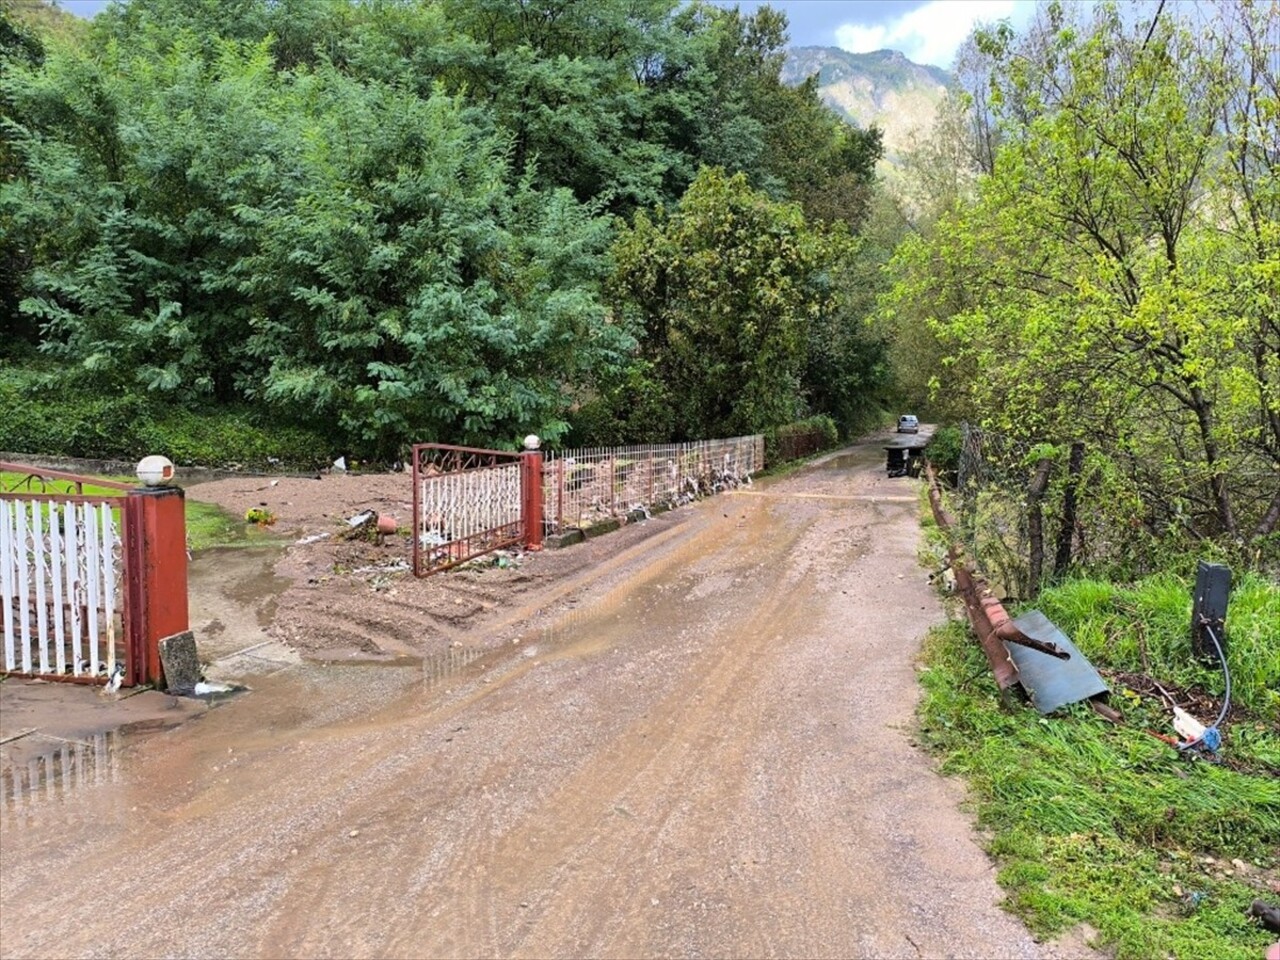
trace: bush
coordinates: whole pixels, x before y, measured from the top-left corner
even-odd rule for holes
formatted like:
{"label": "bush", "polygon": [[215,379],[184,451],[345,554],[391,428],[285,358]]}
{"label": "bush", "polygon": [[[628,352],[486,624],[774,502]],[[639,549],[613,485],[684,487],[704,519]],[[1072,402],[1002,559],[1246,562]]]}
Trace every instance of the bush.
{"label": "bush", "polygon": [[327,464],[333,459],[334,443],[317,432],[291,425],[260,426],[251,411],[226,410],[203,412],[174,410],[141,426],[142,448],[158,450],[179,465],[192,465],[266,468],[274,459],[287,466],[308,469]]}
{"label": "bush", "polygon": [[335,443],[317,431],[290,425],[263,425],[252,410],[233,408],[194,410],[159,405],[138,394],[106,396],[71,391],[30,370],[0,366],[0,450],[37,455],[132,461],[151,453],[163,454],[179,465],[230,466],[264,469],[270,457],[284,466],[309,469],[329,461]]}
{"label": "bush", "polygon": [[825,415],[817,415],[803,420],[783,425],[765,433],[765,464],[773,465],[808,456],[836,445],[839,441],[839,431],[833,419]]}
{"label": "bush", "polygon": [[926,456],[942,474],[952,483],[958,475],[962,441],[960,429],[954,426],[945,426],[938,429],[930,440],[926,448]]}

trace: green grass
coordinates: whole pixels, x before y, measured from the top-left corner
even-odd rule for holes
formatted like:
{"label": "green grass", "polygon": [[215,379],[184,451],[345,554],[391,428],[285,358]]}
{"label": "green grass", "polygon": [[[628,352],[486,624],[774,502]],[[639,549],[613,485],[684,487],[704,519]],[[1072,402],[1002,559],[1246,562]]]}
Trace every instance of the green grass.
{"label": "green grass", "polygon": [[[194,500],[188,496],[185,500],[185,509],[188,545],[192,551],[217,548],[249,546],[272,542],[275,538],[268,532],[226,512],[215,505]],[[34,487],[33,492],[74,493],[74,485],[66,481],[53,481]],[[123,495],[124,491],[85,483],[83,490],[84,495],[97,495],[114,496]],[[0,471],[0,487],[7,489],[25,478],[25,474]],[[99,479],[136,484],[135,477],[99,477]],[[118,525],[119,521],[118,510],[112,510]]]}
{"label": "green grass", "polygon": [[[1218,667],[1201,665],[1188,656],[1192,582],[1172,575],[1157,575],[1130,587],[1086,579],[1075,580],[1045,591],[1036,604],[1071,637],[1074,643],[1094,662],[1124,671],[1154,673],[1159,680],[1221,692],[1222,682]],[[1259,576],[1249,573],[1237,579],[1231,594],[1226,625],[1228,659],[1235,687],[1233,700],[1269,720],[1280,723],[1280,586]]]}
{"label": "green grass", "polygon": [[188,496],[185,503],[187,534],[189,547],[193,551],[215,548],[244,547],[259,546],[280,542],[280,538],[259,525],[247,523],[244,519],[230,514],[215,505],[193,500]]}
{"label": "green grass", "polygon": [[[1170,732],[1164,707],[1131,691],[1113,689],[1112,703],[1123,711],[1124,723],[1112,726],[1081,705],[1045,719],[1029,708],[1002,709],[984,657],[962,622],[935,631],[927,641],[920,720],[923,740],[940,758],[944,772],[965,776],[1011,907],[1038,936],[1049,937],[1082,922],[1097,929],[1101,943],[1121,958],[1258,958],[1275,936],[1250,923],[1243,912],[1254,898],[1276,900],[1266,883],[1280,881],[1280,734],[1273,709],[1280,650],[1279,585],[1245,577],[1232,595],[1228,626],[1237,700],[1247,710],[1226,726],[1224,756],[1240,768],[1185,760],[1146,731]],[[1157,578],[1126,589],[1084,580],[1045,592],[1039,604],[1102,670],[1144,671],[1162,680],[1220,693],[1221,677],[1188,662],[1189,588],[1174,578]]]}

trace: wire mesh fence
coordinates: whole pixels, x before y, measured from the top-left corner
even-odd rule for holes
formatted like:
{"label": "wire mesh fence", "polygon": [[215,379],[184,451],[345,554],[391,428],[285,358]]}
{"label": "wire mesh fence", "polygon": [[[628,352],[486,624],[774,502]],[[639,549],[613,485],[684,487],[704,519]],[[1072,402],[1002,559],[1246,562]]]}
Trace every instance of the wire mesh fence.
{"label": "wire mesh fence", "polygon": [[1261,535],[1253,544],[1241,536],[1226,534],[1214,499],[1215,482],[1230,486],[1235,505],[1244,509],[1252,520],[1238,529],[1249,530],[1275,495],[1274,475],[1257,456],[1232,459],[1229,472],[1206,461],[1179,440],[1150,431],[1143,432],[1141,445],[1109,437],[1105,445],[1097,438],[1037,442],[962,423],[959,429],[953,506],[966,549],[1004,597],[1034,597],[1043,584],[1064,578],[1072,567],[1112,571],[1115,576],[1138,577],[1162,569],[1174,551],[1202,550],[1207,543],[1249,565],[1276,566]]}
{"label": "wire mesh fence", "polygon": [[547,453],[544,463],[544,516],[550,532],[587,527],[611,519],[628,516],[636,512],[672,506],[740,485],[764,467],[764,438],[760,435],[672,444],[573,449]]}

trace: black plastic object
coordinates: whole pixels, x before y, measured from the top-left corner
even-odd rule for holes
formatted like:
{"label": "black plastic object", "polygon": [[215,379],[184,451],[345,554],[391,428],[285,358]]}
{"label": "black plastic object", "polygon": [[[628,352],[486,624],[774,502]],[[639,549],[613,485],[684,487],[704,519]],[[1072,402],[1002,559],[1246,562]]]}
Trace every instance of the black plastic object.
{"label": "black plastic object", "polygon": [[1213,641],[1205,629],[1206,624],[1213,631],[1222,647],[1222,655],[1226,655],[1227,640],[1224,627],[1231,587],[1231,571],[1224,565],[1207,563],[1201,560],[1197,566],[1197,573],[1192,598],[1191,641],[1194,654],[1201,659],[1217,662],[1218,656]]}
{"label": "black plastic object", "polygon": [[922,462],[923,446],[919,444],[906,445],[894,444],[885,447],[886,453],[886,469],[888,477],[910,476],[915,478],[920,474]]}

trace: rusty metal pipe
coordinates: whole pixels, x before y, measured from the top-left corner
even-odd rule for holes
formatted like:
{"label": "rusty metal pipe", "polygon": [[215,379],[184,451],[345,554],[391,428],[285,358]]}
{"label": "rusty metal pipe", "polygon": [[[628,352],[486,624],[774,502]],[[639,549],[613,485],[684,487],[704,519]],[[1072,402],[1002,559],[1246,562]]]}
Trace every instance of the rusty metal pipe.
{"label": "rusty metal pipe", "polygon": [[936,472],[926,458],[926,473],[929,483],[929,498],[935,520],[948,539],[948,556],[956,581],[957,591],[965,604],[971,625],[987,658],[999,688],[1003,691],[1019,682],[1017,670],[1004,643],[1015,643],[1035,649],[1061,659],[1069,659],[1069,655],[1055,644],[1028,637],[1016,626],[998,598],[993,596],[985,580],[967,560],[963,546],[954,535],[955,522],[944,506]]}

